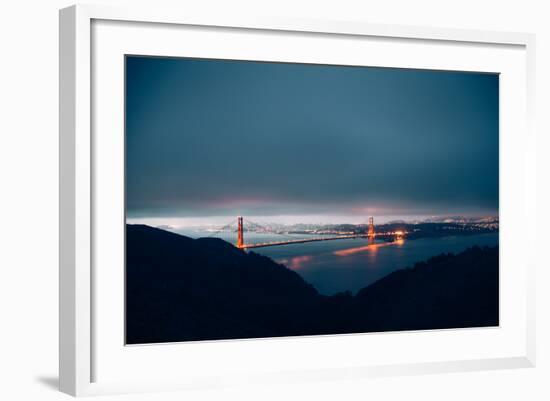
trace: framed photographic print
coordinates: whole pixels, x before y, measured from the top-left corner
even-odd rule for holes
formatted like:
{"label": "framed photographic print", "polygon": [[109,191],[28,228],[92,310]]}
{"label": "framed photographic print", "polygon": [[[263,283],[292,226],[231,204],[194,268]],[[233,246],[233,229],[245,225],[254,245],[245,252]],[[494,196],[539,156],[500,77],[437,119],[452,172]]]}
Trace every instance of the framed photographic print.
{"label": "framed photographic print", "polygon": [[60,11],[61,259],[60,263],[60,388],[73,395],[211,387],[246,382],[274,382],[530,366],[534,364],[533,263],[528,238],[534,215],[533,134],[531,130],[534,42],[533,35],[375,25],[359,23],[257,19],[251,21],[134,9],[76,6]]}

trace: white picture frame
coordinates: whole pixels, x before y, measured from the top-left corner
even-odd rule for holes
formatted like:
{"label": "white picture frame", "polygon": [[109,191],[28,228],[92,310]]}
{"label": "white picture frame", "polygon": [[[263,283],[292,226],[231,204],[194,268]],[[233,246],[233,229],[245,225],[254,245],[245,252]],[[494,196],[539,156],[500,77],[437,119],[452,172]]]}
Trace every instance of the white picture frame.
{"label": "white picture frame", "polygon": [[[134,29],[128,25],[114,26],[118,23],[136,24],[134,34],[145,25],[158,27],[147,34],[149,51],[154,51],[155,42],[171,34],[180,27],[196,27],[215,30],[217,36],[229,35],[228,31],[264,35],[267,41],[270,34],[300,35],[359,40],[369,38],[412,43],[455,46],[457,52],[477,49],[480,56],[489,48],[512,50],[492,64],[488,61],[487,70],[501,72],[497,65],[511,61],[510,82],[523,93],[514,100],[522,111],[512,119],[501,119],[501,128],[511,135],[501,148],[501,182],[521,183],[523,190],[513,194],[513,187],[505,185],[500,197],[505,202],[502,219],[506,228],[503,239],[512,242],[514,230],[533,230],[535,189],[534,132],[532,127],[535,37],[530,34],[367,24],[362,22],[300,20],[263,18],[237,20],[215,15],[193,15],[180,10],[168,11],[152,8],[113,8],[106,6],[79,5],[60,10],[60,343],[60,391],[76,396],[123,392],[212,387],[252,381],[273,383],[300,380],[324,380],[332,378],[410,374],[535,366],[534,259],[525,256],[520,269],[523,275],[510,283],[521,297],[517,312],[520,322],[509,329],[515,333],[492,351],[473,353],[462,358],[420,360],[411,354],[406,361],[381,357],[373,364],[357,360],[342,360],[332,366],[330,360],[336,355],[328,351],[325,362],[311,366],[306,364],[287,370],[284,361],[273,362],[276,369],[258,369],[258,375],[247,370],[244,362],[235,361],[210,376],[200,369],[187,371],[185,377],[162,375],[148,380],[149,371],[133,380],[134,371],[130,369],[125,377],[112,374],[103,381],[97,359],[113,363],[148,362],[172,358],[167,351],[171,345],[147,346],[147,357],[133,350],[126,361],[112,359],[105,344],[110,340],[98,330],[108,330],[108,320],[93,299],[105,276],[96,274],[94,268],[102,258],[94,244],[103,237],[96,196],[99,181],[94,178],[104,162],[110,168],[110,157],[122,157],[115,152],[102,163],[98,154],[107,148],[94,140],[94,126],[98,126],[92,81],[95,71],[111,65],[97,60],[118,59],[121,41],[114,40],[111,48],[107,49],[105,35],[115,35],[120,30]],[[272,348],[278,353],[297,352],[293,339],[239,341],[224,341],[185,350],[191,358],[205,353],[215,365],[216,354],[227,358]],[[475,338],[486,335],[485,342],[496,339],[494,331],[485,333],[471,331],[427,333],[419,337],[412,333],[386,333],[378,336],[393,336],[392,342],[454,341],[455,336]],[[360,344],[365,341],[377,341],[375,336],[339,336],[302,339],[299,345],[312,355],[320,348],[329,349],[345,342]],[[464,63],[454,68],[469,70],[469,59],[465,58]],[[527,255],[529,245],[522,242],[517,247]],[[505,260],[518,260],[510,250]],[[510,98],[511,91],[503,90],[501,96]],[[505,352],[512,340],[517,347]],[[124,87],[115,85],[113,90],[122,92]],[[516,108],[504,107],[513,115]],[[513,151],[517,161],[507,157]],[[103,191],[118,182],[107,183]],[[165,47],[160,54],[172,51]],[[175,367],[172,360],[166,367]],[[500,327],[503,333],[509,327]]]}

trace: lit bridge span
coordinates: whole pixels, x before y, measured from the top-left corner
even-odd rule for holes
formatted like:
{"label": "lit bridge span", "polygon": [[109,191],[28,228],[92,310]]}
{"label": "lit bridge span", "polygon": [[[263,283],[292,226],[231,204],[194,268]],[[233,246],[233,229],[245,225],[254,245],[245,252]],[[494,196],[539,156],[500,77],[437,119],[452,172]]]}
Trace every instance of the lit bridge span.
{"label": "lit bridge span", "polygon": [[[402,238],[405,233],[401,231],[389,233],[376,233],[374,225],[374,221],[373,217],[369,217],[368,230],[364,233],[355,233],[351,234],[314,236],[314,235],[304,238],[296,238],[284,233],[279,232],[275,230],[269,229],[259,224],[246,220],[251,229],[261,233],[276,234],[286,238],[276,241],[249,243],[245,243],[244,237],[245,229],[245,225],[243,217],[239,216],[237,219],[236,229],[237,237],[235,246],[240,249],[247,249],[276,246],[314,242],[348,239],[364,238],[368,239],[369,244],[373,244],[376,238],[388,240],[398,240]],[[236,225],[234,221],[214,232],[213,236],[225,230],[229,230]]]}

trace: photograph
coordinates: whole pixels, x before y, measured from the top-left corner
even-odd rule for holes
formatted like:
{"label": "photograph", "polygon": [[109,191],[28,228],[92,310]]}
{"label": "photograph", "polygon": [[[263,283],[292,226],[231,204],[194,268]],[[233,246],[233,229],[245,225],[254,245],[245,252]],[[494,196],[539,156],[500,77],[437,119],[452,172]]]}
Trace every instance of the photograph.
{"label": "photograph", "polygon": [[126,55],[125,60],[125,341],[127,345],[197,341],[499,327],[499,73],[265,61]]}
{"label": "photograph", "polygon": [[67,401],[69,397],[103,401],[351,401],[364,398],[380,401],[550,400],[550,301],[547,232],[550,222],[550,111],[550,25],[545,3],[487,1],[473,3],[393,0],[388,2],[291,0],[266,1],[158,0],[42,1],[3,2],[1,84],[2,212],[2,333],[0,401]]}

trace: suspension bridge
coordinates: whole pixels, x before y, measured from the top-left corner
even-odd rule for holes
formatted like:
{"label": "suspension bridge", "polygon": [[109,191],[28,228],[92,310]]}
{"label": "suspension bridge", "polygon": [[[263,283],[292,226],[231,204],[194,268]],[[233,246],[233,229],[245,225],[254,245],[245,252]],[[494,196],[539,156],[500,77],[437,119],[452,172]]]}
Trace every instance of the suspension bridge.
{"label": "suspension bridge", "polygon": [[[237,233],[235,246],[240,249],[247,249],[267,247],[313,242],[363,238],[367,239],[369,244],[374,244],[376,238],[382,239],[388,241],[403,239],[404,232],[400,231],[387,233],[377,233],[375,229],[373,217],[369,217],[368,226],[366,232],[346,234],[304,234],[308,236],[302,238],[298,238],[294,235],[259,224],[239,216],[236,221],[234,220],[222,227],[214,231],[209,237],[217,236],[221,233]],[[254,232],[266,234],[275,234],[282,238],[280,240],[250,243],[246,243],[244,238],[245,232]]]}

